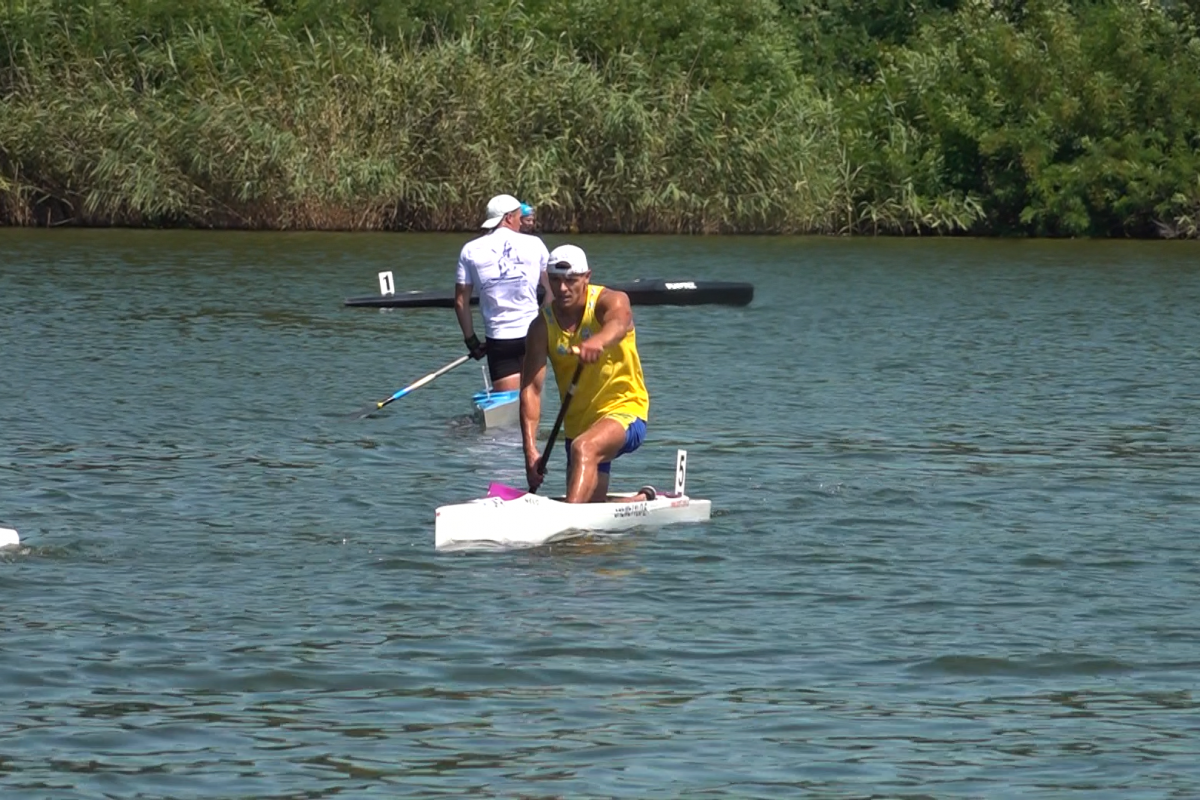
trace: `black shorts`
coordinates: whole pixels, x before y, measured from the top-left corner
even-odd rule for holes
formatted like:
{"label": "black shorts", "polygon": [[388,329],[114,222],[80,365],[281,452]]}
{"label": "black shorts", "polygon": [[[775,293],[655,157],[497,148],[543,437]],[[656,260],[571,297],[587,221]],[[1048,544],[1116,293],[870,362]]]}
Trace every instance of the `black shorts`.
{"label": "black shorts", "polygon": [[508,376],[521,373],[525,349],[525,338],[499,340],[486,337],[489,374],[493,382]]}

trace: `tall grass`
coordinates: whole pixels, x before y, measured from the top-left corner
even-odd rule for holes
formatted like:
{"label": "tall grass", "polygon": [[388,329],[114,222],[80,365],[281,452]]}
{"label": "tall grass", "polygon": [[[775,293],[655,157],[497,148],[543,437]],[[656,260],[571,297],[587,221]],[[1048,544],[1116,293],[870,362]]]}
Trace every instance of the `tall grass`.
{"label": "tall grass", "polygon": [[723,102],[680,78],[650,81],[642,62],[629,55],[592,67],[564,44],[548,46],[534,32],[502,48],[471,33],[421,47],[375,47],[359,28],[316,29],[298,39],[282,31],[265,14],[232,31],[188,22],[168,37],[145,37],[127,47],[102,47],[97,54],[77,41],[104,41],[104,36],[41,6],[43,44],[64,57],[52,61],[10,39],[10,85],[0,116],[0,150],[5,158],[4,210],[11,222],[221,226],[260,228],[398,228],[449,229],[474,226],[484,199],[505,188],[538,205],[542,224],[553,230],[700,231],[835,229],[821,209],[837,186],[829,167],[835,133],[828,103],[814,94],[795,93],[783,102]]}
{"label": "tall grass", "polygon": [[476,4],[442,15],[437,0],[411,4],[361,0],[340,7],[296,0],[10,0],[0,7],[0,220],[10,224],[175,225],[204,227],[445,230],[473,228],[487,196],[508,190],[537,205],[545,230],[654,232],[991,233],[1195,235],[1200,214],[1200,186],[1195,179],[1200,64],[1184,23],[1140,6],[1089,4],[1083,12],[1053,0],[1029,0],[1018,19],[984,2],[914,21],[854,65],[873,64],[876,73],[842,78],[805,73],[791,21],[769,0],[672,2],[650,12],[644,3],[581,1],[571,24],[556,30],[563,0]]}

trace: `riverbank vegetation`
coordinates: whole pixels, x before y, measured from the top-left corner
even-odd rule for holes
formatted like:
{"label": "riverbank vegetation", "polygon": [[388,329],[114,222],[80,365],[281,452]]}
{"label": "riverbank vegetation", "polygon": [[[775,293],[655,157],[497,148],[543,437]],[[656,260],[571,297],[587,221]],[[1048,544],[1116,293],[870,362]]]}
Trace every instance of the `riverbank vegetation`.
{"label": "riverbank vegetation", "polygon": [[1194,237],[1200,232],[1200,43],[1193,0],[528,0],[4,0],[0,2],[0,223],[24,225],[56,224],[278,228],[463,230],[475,226],[487,196],[508,190],[535,204],[546,231],[709,232]]}

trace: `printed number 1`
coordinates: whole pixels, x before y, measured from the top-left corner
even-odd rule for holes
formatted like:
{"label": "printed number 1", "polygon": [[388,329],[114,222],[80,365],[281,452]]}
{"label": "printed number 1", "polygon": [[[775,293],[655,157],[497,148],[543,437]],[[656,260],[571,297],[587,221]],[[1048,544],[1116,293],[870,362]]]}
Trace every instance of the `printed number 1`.
{"label": "printed number 1", "polygon": [[390,295],[394,294],[393,275],[392,271],[385,271],[378,274],[380,290],[381,295]]}

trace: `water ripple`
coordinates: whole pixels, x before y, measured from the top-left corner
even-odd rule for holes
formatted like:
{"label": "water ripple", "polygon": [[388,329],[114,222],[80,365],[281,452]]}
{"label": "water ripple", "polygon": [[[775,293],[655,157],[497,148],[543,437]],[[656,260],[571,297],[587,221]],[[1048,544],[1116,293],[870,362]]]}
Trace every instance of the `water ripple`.
{"label": "water ripple", "polygon": [[0,232],[0,348],[14,392],[0,393],[0,516],[22,532],[22,546],[0,550],[0,790],[5,798],[86,797],[832,797],[1144,798],[1200,796],[1200,739],[1194,695],[1200,659],[1197,457],[1200,453],[1200,374],[1195,369],[1200,283],[1192,250],[1128,244],[591,237],[584,241],[604,280],[634,278],[649,263],[684,277],[753,280],[759,297],[750,308],[635,308],[643,361],[653,398],[648,444],[615,466],[618,484],[668,483],[677,446],[690,449],[689,490],[715,502],[711,522],[519,551],[439,554],[432,549],[433,508],[523,475],[517,432],[482,433],[466,417],[479,369],[460,369],[366,420],[347,415],[456,357],[462,349],[452,314],[438,309],[379,315],[341,308],[341,297],[369,292],[382,268],[420,289],[445,285],[462,237],[226,234],[113,231]]}

